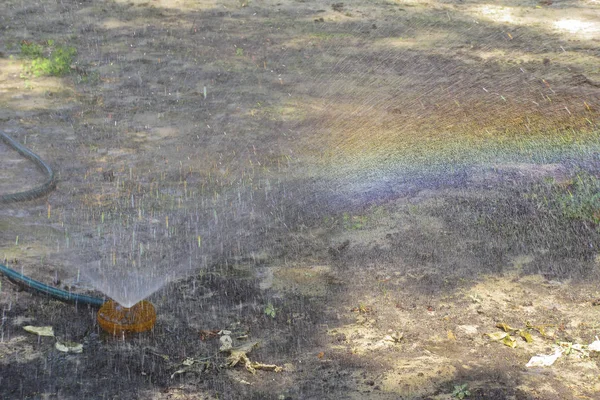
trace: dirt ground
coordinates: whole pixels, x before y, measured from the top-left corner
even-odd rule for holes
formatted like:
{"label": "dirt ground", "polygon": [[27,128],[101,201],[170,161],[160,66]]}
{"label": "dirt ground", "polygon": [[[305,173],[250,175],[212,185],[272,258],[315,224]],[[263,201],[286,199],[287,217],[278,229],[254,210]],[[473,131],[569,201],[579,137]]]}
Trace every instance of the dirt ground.
{"label": "dirt ground", "polygon": [[[0,254],[7,265],[48,284],[91,295],[118,292],[121,276],[104,277],[103,267],[127,265],[132,274],[142,275],[159,316],[152,332],[117,339],[99,330],[94,309],[51,300],[0,279],[0,399],[453,399],[600,399],[600,357],[586,347],[600,337],[600,233],[595,206],[575,208],[579,178],[600,176],[598,129],[600,102],[600,5],[597,1],[455,0],[358,1],[262,0],[37,1],[3,0],[0,5],[0,128],[38,153],[58,171],[58,186],[47,198],[0,206]],[[32,77],[21,49],[24,42],[49,46],[49,41],[77,49],[69,75]],[[43,179],[33,166],[3,144],[0,148],[0,193],[9,193],[32,187]],[[252,350],[234,367],[220,348],[223,335]],[[532,356],[555,354],[561,354],[550,367],[525,367]],[[52,326],[56,337],[39,337],[24,330],[23,326]],[[84,345],[82,353],[61,353],[54,344],[67,341]],[[281,367],[249,372],[250,361]]]}

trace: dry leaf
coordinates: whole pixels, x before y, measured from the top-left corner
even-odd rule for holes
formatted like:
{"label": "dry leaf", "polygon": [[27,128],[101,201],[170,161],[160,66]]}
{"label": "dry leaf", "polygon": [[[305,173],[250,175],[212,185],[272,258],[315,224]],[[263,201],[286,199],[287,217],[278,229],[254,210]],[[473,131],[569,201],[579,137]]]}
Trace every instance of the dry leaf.
{"label": "dry leaf", "polygon": [[501,329],[506,332],[510,332],[517,331],[518,329],[510,327],[510,326],[504,323],[498,323],[497,325],[496,323],[496,327]]}
{"label": "dry leaf", "polygon": [[533,339],[531,335],[528,331],[524,330],[519,330],[519,335],[528,343],[534,342],[533,341]]}
{"label": "dry leaf", "polygon": [[220,331],[218,330],[200,330],[199,335],[200,333],[200,340],[204,341],[207,340],[217,337]]}
{"label": "dry leaf", "polygon": [[449,340],[455,341],[456,339],[456,338],[455,334],[450,330],[447,331],[447,336]]}
{"label": "dry leaf", "polygon": [[83,351],[83,345],[78,343],[70,342],[64,342],[62,343],[57,341],[55,345],[55,348],[59,351],[67,353],[82,353]]}
{"label": "dry leaf", "polygon": [[502,343],[507,346],[512,348],[516,348],[517,347],[517,343],[516,339],[509,335],[505,335],[507,336],[502,339]]}
{"label": "dry leaf", "polygon": [[53,328],[50,326],[41,327],[29,326],[25,326],[23,329],[28,332],[36,334],[40,336],[54,337]]}

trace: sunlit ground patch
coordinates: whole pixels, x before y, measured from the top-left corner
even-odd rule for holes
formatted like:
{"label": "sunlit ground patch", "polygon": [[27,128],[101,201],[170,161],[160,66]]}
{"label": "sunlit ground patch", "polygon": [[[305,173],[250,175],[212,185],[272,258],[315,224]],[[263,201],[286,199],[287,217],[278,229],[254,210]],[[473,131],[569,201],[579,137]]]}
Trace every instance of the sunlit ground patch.
{"label": "sunlit ground patch", "polygon": [[66,105],[75,101],[74,93],[72,89],[65,85],[62,79],[54,77],[28,77],[24,75],[26,63],[15,59],[4,59],[0,58],[0,107],[20,111],[56,108]]}
{"label": "sunlit ground patch", "polygon": [[[220,3],[214,0],[203,0],[199,1],[195,0],[116,0],[117,3],[127,4],[131,4],[142,7],[150,7],[170,9],[191,11],[189,10],[203,10],[212,9],[218,6]],[[235,4],[235,2],[231,2],[231,6]]]}
{"label": "sunlit ground patch", "polygon": [[[600,35],[600,23],[597,22],[597,14],[592,10],[578,7],[564,8],[539,7],[535,8],[521,6],[499,5],[490,3],[488,4],[467,6],[467,13],[473,16],[497,23],[501,23],[514,26],[543,27],[553,32],[558,33],[565,38],[571,38],[575,37],[586,40],[592,40],[596,38]],[[555,21],[549,24],[545,21]]]}

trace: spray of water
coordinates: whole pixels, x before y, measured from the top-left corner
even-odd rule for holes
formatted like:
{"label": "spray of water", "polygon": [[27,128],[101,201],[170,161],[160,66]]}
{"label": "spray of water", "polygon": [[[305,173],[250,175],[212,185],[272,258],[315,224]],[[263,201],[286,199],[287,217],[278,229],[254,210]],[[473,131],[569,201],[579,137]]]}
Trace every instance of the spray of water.
{"label": "spray of water", "polygon": [[[205,269],[240,260],[272,243],[270,238],[336,212],[396,196],[433,178],[443,181],[470,167],[516,162],[547,162],[575,154],[590,154],[598,150],[597,95],[560,83],[573,76],[552,75],[546,60],[547,54],[577,53],[569,47],[569,37],[557,32],[551,44],[537,31],[498,20],[485,22],[469,13],[431,10],[407,17],[391,6],[389,15],[375,22],[356,22],[350,18],[331,23],[311,22],[293,18],[251,55],[243,47],[243,37],[236,46],[234,61],[249,60],[240,79],[230,66],[222,64],[223,55],[215,52],[226,38],[208,21],[198,56],[177,55],[154,66],[142,64],[128,84],[121,87],[151,104],[159,94],[168,100],[160,110],[161,118],[183,106],[190,114],[189,120],[168,119],[168,127],[147,128],[161,119],[141,111],[106,122],[96,136],[123,144],[120,129],[136,131],[152,144],[145,147],[144,158],[156,160],[155,165],[128,163],[116,156],[115,173],[89,183],[90,194],[79,209],[66,216],[80,259],[81,271],[94,286],[122,304],[130,305],[153,293],[170,280]],[[173,45],[169,35],[150,25],[136,32],[133,40],[148,54]],[[164,84],[169,62],[192,65],[175,79]],[[207,110],[200,118],[193,117],[191,98]],[[190,87],[203,88],[191,94]]]}

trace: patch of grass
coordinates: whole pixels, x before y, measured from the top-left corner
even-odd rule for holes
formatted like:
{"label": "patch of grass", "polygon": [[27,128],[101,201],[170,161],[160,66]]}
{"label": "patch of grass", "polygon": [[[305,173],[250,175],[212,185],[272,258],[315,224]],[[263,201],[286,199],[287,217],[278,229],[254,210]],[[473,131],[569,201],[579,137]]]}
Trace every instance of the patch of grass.
{"label": "patch of grass", "polygon": [[359,230],[365,227],[365,226],[369,221],[369,217],[362,215],[353,215],[345,212],[339,217],[329,216],[325,216],[323,219],[324,224],[330,227],[337,226],[347,230]]}
{"label": "patch of grass", "polygon": [[552,182],[546,182],[547,189],[541,193],[536,193],[529,196],[537,200],[539,206],[542,206],[556,212],[565,218],[592,223],[596,225],[600,225],[600,179],[596,176],[588,172],[583,171],[576,174],[573,178],[568,181],[560,183]]}
{"label": "patch of grass", "polygon": [[44,57],[44,47],[40,44],[23,41],[21,45],[21,56],[25,58],[35,59]]}
{"label": "patch of grass", "polygon": [[309,35],[312,38],[324,40],[339,39],[344,39],[353,37],[353,35],[348,33],[339,33],[319,32],[314,32]]}
{"label": "patch of grass", "polygon": [[343,225],[345,229],[357,230],[362,229],[367,222],[368,218],[366,216],[356,215],[351,215],[347,213],[343,213],[342,218]]}
{"label": "patch of grass", "polygon": [[32,75],[36,77],[43,76],[62,76],[71,72],[71,66],[74,57],[77,53],[76,49],[72,46],[58,45],[52,40],[48,40],[44,45],[30,42],[23,42],[21,45],[21,57],[31,60],[30,64],[25,68],[25,75],[30,76]]}

